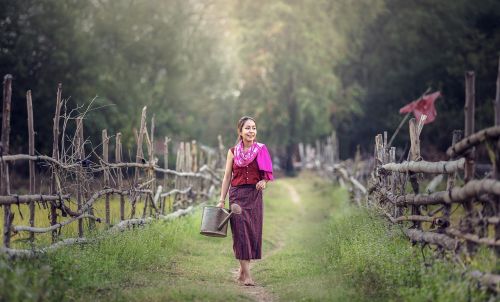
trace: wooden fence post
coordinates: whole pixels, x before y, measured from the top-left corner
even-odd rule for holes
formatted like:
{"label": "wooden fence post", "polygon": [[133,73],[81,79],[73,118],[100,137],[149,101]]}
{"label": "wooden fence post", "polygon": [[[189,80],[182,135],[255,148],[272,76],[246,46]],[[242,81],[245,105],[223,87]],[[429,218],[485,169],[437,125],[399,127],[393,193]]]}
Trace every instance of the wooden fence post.
{"label": "wooden fence post", "polygon": [[[83,150],[83,131],[79,131],[83,128],[83,117],[76,117],[76,131],[75,135],[76,137],[75,144],[76,144],[75,148],[78,159],[81,165],[84,158],[82,148]],[[83,172],[83,167],[79,165],[76,178],[77,182],[77,200],[78,212],[81,212],[83,204],[83,186],[81,177]],[[78,233],[79,237],[83,237],[83,220],[79,218],[78,223]]]}
{"label": "wooden fence post", "polygon": [[[62,85],[63,84],[59,83],[57,88],[56,103],[56,108],[54,117],[53,122],[53,149],[52,156],[55,160],[59,160],[59,138],[60,130],[59,132],[60,116],[60,112],[62,105]],[[55,165],[52,166],[53,172],[52,171],[51,190],[51,194],[57,193],[61,194],[60,190],[55,183],[57,183],[56,179],[58,172],[58,167]],[[50,204],[50,215],[51,225],[57,224],[56,202],[52,201]],[[57,241],[57,229],[52,232],[52,242]]]}
{"label": "wooden fence post", "polygon": [[[416,161],[421,160],[420,148],[419,131],[415,118],[411,118],[409,122],[410,142],[411,142],[410,151],[410,161]],[[418,194],[419,192],[418,174],[410,172],[409,175],[412,188],[415,194]],[[411,206],[412,215],[421,215],[420,206],[416,205]],[[413,226],[418,229],[421,229],[421,222],[415,221]]]}
{"label": "wooden fence post", "polygon": [[[465,81],[466,79],[465,88],[466,88],[465,95],[466,100],[465,101],[464,111],[465,115],[465,130],[464,137],[470,136],[474,133],[475,129],[475,118],[474,120],[475,112],[475,75],[473,71],[466,72]],[[475,148],[472,148],[471,151],[467,157],[465,168],[465,183],[474,178],[474,172],[475,168],[474,163]]]}
{"label": "wooden fence post", "polygon": [[[139,132],[137,136],[137,144],[136,159],[136,163],[141,164],[144,158],[143,151],[143,144],[144,132],[146,128],[146,113],[147,107],[145,106],[142,111],[141,117],[140,128]],[[130,218],[134,218],[136,209],[136,204],[138,197],[141,193],[134,192],[132,195],[132,206]],[[134,175],[133,188],[136,189],[138,184],[140,171],[141,168],[137,167],[136,166]]]}
{"label": "wooden fence post", "polygon": [[[28,90],[26,95],[27,103],[28,126],[29,144],[29,156],[35,156],[34,141],[34,125],[33,116],[32,97],[31,90]],[[34,195],[35,191],[35,183],[36,179],[35,172],[35,163],[32,159],[29,162],[29,193]],[[29,213],[30,211],[29,220],[30,227],[34,227],[35,213],[35,202],[31,201],[29,204]],[[34,233],[30,231],[30,235],[29,239],[32,244],[34,243]]]}
{"label": "wooden fence post", "polygon": [[[108,158],[109,152],[109,138],[107,135],[107,130],[103,128],[102,133],[102,137],[103,155],[102,153],[103,159],[103,172],[104,184],[105,188],[109,188],[109,172],[107,166],[106,166],[109,162],[109,156]],[[105,199],[105,222],[108,227],[110,226],[110,205],[109,194],[106,194]]]}
{"label": "wooden fence post", "polygon": [[[499,56],[498,72],[496,84],[496,94],[494,106],[495,115],[494,126],[500,126],[500,58]],[[494,165],[493,178],[500,181],[500,139],[498,139],[495,146],[496,153],[495,161]],[[495,213],[497,217],[500,216],[500,197],[496,196],[496,204]],[[495,226],[495,239],[500,241],[500,224],[497,223]],[[496,253],[497,257],[500,257],[500,247],[496,247]]]}
{"label": "wooden fence post", "polygon": [[494,103],[495,121],[495,126],[500,126],[500,57],[499,55],[498,72],[496,84],[496,95]]}
{"label": "wooden fence post", "polygon": [[[6,156],[9,152],[10,122],[11,114],[12,79],[12,75],[8,74],[4,76],[3,89],[3,102],[2,123],[1,146],[2,150],[1,154]],[[10,247],[11,228],[13,217],[13,213],[11,213],[11,208],[10,204],[3,205],[4,209],[3,239],[3,246],[7,248]],[[9,162],[0,161],[1,167],[1,195],[10,195]]]}
{"label": "wooden fence post", "polygon": [[[169,152],[169,144],[170,140],[171,139],[166,136],[164,138],[164,168],[168,170],[168,166],[169,158],[168,160]],[[160,208],[161,207],[160,211],[163,216],[165,213],[165,203],[167,198],[172,198],[170,197],[165,197],[161,198],[160,196],[161,204]],[[164,172],[163,177],[164,188],[168,188],[168,174]]]}
{"label": "wooden fence post", "polygon": [[[455,181],[457,174],[457,172],[452,172],[447,175],[447,180],[446,191],[450,192],[452,190],[455,185]],[[462,131],[460,130],[454,130],[453,133],[452,142],[452,146],[462,139]],[[444,204],[443,209],[443,216],[447,219],[445,220],[450,221],[451,209],[451,205],[449,204]],[[453,157],[449,159],[454,161],[457,157]]]}
{"label": "wooden fence post", "polygon": [[[191,144],[189,142],[185,142],[185,148],[184,161],[185,159],[184,166],[184,171],[187,172],[191,172],[192,166],[191,148]],[[183,179],[185,179],[185,183],[184,188],[189,185],[191,185],[191,187],[193,187],[191,179],[191,177],[187,176]],[[185,194],[186,200],[187,198],[187,194]]]}
{"label": "wooden fence post", "polygon": [[[122,151],[121,138],[121,134],[120,132],[116,134],[115,153],[115,159],[116,163],[121,163],[122,161]],[[120,221],[124,220],[125,218],[125,202],[124,198],[125,198],[123,194],[120,194]],[[121,192],[123,189],[123,177],[122,173],[121,168],[117,168],[117,178],[118,188]]]}
{"label": "wooden fence post", "polygon": [[[475,75],[473,71],[468,71],[465,75],[465,104],[464,108],[465,114],[465,130],[464,136],[467,137],[473,134],[475,130],[475,122],[474,118],[475,114]],[[472,201],[468,201],[463,204],[466,212],[465,220],[462,231],[466,233],[473,233],[474,229],[472,221],[474,208]],[[475,148],[472,148],[470,152],[466,157],[464,181],[466,183],[474,178],[475,164],[474,165],[475,155]],[[475,249],[474,243],[470,241],[467,241],[466,245],[468,253],[473,253]]]}
{"label": "wooden fence post", "polygon": [[218,138],[218,145],[219,151],[218,155],[217,166],[213,168],[224,168],[225,158],[226,158],[224,152],[225,147],[224,147],[222,139],[222,136],[219,134],[217,138]]}

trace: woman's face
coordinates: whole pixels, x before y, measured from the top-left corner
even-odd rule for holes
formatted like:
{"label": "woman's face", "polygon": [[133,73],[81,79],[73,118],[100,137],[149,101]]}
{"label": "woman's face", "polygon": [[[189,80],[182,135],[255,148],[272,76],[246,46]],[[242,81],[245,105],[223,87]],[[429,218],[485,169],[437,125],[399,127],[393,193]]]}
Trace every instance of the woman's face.
{"label": "woman's face", "polygon": [[244,142],[253,142],[255,139],[257,134],[257,130],[256,125],[254,121],[249,119],[244,123],[242,128],[239,134],[242,138]]}

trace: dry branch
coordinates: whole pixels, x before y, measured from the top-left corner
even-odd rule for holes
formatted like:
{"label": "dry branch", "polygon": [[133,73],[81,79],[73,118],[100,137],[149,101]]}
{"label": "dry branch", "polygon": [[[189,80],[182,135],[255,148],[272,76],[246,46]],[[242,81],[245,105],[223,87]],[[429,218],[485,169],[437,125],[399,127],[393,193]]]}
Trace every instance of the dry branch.
{"label": "dry branch", "polygon": [[451,190],[450,194],[445,196],[445,202],[464,202],[474,197],[478,197],[484,194],[491,194],[500,195],[500,182],[492,179],[483,179],[481,180],[472,180],[462,187],[455,187]]}
{"label": "dry branch", "polygon": [[27,226],[14,226],[13,229],[14,232],[19,232],[26,231],[36,233],[44,233],[49,232],[55,230],[80,219],[87,218],[92,219],[99,222],[101,221],[101,219],[92,215],[86,214],[82,214],[82,215],[67,220],[63,222],[58,223],[49,227],[43,228],[39,228]]}
{"label": "dry branch", "polygon": [[71,245],[76,244],[83,244],[93,242],[85,238],[69,238],[64,240],[57,242],[45,248],[32,250],[22,249],[0,248],[0,253],[5,254],[11,258],[32,258],[45,253],[50,252],[62,247]]}
{"label": "dry branch", "polygon": [[473,271],[468,274],[473,278],[479,280],[480,283],[484,285],[498,293],[499,291],[500,293],[500,275],[488,273],[484,273],[479,271]]}
{"label": "dry branch", "polygon": [[70,195],[69,194],[65,195],[46,195],[37,194],[33,195],[16,195],[4,196],[0,196],[0,205],[9,204],[23,204],[28,203],[32,201],[38,202],[51,201],[55,201],[63,199],[69,199]]}
{"label": "dry branch", "polygon": [[500,240],[496,240],[488,238],[481,238],[478,236],[474,234],[469,234],[463,233],[456,229],[452,228],[447,228],[446,231],[447,234],[452,235],[456,237],[480,244],[482,244],[492,246],[500,246]]}
{"label": "dry branch", "polygon": [[390,190],[384,187],[379,187],[381,188],[377,188],[377,192],[384,196],[387,200],[396,205],[402,206],[411,205],[429,205],[440,204],[445,202],[445,195],[449,193],[444,191],[437,192],[430,194],[415,194],[397,195],[390,192]]}
{"label": "dry branch", "polygon": [[471,148],[478,145],[483,142],[487,139],[498,139],[500,136],[500,126],[496,126],[494,127],[490,127],[477,132],[461,140],[457,143],[452,146],[447,150],[447,154],[449,157],[453,157],[461,155]]}
{"label": "dry branch", "polygon": [[[122,221],[111,228],[110,231],[122,231],[132,226],[141,225],[143,225],[151,223],[155,220],[152,216],[147,218],[139,219],[130,219]],[[158,215],[158,219],[168,221],[186,215],[190,213],[194,210],[193,206],[187,207],[189,208],[177,210],[176,212],[166,215]]]}
{"label": "dry branch", "polygon": [[427,173],[441,173],[445,174],[454,172],[464,169],[465,159],[461,157],[461,159],[454,161],[426,162],[428,161],[406,161],[402,163],[398,164],[394,163],[390,163],[386,164],[381,167],[382,169],[391,171],[396,172],[404,172]]}
{"label": "dry branch", "polygon": [[482,180],[472,180],[462,187],[455,187],[449,192],[445,191],[441,191],[430,194],[414,194],[398,195],[392,194],[386,187],[378,187],[377,191],[381,194],[388,200],[394,204],[399,205],[426,205],[460,203],[467,202],[470,198],[479,197],[484,194],[491,194],[500,195],[500,181],[489,179],[484,179]]}
{"label": "dry branch", "polygon": [[183,190],[175,189],[174,189],[168,192],[164,193],[163,193],[159,196],[163,198],[172,195],[176,193],[182,194],[186,194],[193,189],[191,188],[193,187],[189,187]]}
{"label": "dry branch", "polygon": [[411,240],[417,242],[434,244],[449,250],[456,250],[459,246],[459,241],[453,238],[448,237],[447,235],[429,232],[420,231],[415,229],[407,229],[403,231]]}

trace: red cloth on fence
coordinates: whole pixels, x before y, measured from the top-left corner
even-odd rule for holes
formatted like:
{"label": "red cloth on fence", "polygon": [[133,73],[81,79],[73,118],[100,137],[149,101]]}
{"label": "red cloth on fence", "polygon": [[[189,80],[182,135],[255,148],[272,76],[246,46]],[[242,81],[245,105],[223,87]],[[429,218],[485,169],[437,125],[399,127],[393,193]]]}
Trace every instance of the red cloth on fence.
{"label": "red cloth on fence", "polygon": [[440,90],[431,94],[426,95],[421,98],[410,103],[400,109],[399,113],[406,113],[413,112],[417,121],[420,120],[420,116],[424,113],[427,117],[424,124],[432,123],[435,119],[437,114],[434,104],[435,100],[441,95]]}

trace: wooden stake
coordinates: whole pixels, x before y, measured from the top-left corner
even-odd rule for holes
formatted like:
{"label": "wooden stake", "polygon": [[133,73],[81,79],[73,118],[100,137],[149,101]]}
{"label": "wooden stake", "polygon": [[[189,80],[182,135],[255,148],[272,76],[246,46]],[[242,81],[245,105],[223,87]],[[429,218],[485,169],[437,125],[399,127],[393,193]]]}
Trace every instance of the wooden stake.
{"label": "wooden stake", "polygon": [[[465,137],[473,134],[475,130],[475,122],[474,118],[475,112],[475,75],[473,71],[468,71],[465,75],[465,98],[466,98],[464,107],[465,115]],[[463,204],[466,212],[465,219],[464,217],[465,222],[461,231],[465,233],[474,233],[474,229],[472,221],[474,208],[472,200]],[[466,159],[464,180],[465,184],[474,178],[475,166],[474,162],[475,156],[475,148],[472,148]],[[475,251],[475,247],[473,243],[468,240],[466,244],[467,250],[471,255]]]}
{"label": "wooden stake", "polygon": [[219,153],[217,162],[217,166],[214,168],[224,168],[225,162],[225,157],[224,150],[225,148],[223,144],[222,137],[219,133],[218,137]]}
{"label": "wooden stake", "polygon": [[[147,107],[145,106],[142,111],[141,118],[140,128],[139,132],[137,136],[137,144],[136,159],[136,163],[141,163],[144,158],[143,151],[143,144],[144,134],[146,130],[146,113]],[[132,205],[131,214],[130,218],[134,218],[136,209],[136,204],[138,196],[137,195],[132,198]],[[136,168],[135,170],[133,186],[136,188],[138,184],[139,176],[140,172],[140,168]]]}
{"label": "wooden stake", "polygon": [[191,145],[191,161],[192,165],[191,170],[193,172],[198,172],[198,155],[197,142],[196,140],[192,140]]}
{"label": "wooden stake", "polygon": [[[164,168],[167,169],[168,169],[168,161],[169,151],[169,147],[170,137],[169,139],[166,135],[164,138]],[[163,176],[164,183],[163,187],[166,188],[167,188],[168,184],[168,177],[167,173],[164,173]]]}
{"label": "wooden stake", "polygon": [[[466,87],[465,95],[466,99],[464,108],[465,114],[465,130],[464,136],[466,137],[473,134],[475,130],[475,123],[474,119],[475,113],[475,75],[473,71],[467,71],[465,77],[465,89]],[[467,159],[465,170],[465,183],[474,178],[474,172],[475,168],[474,163],[475,151],[473,148],[470,154]]]}
{"label": "wooden stake", "polygon": [[[29,146],[29,155],[33,156],[35,155],[34,142],[34,125],[33,116],[32,99],[31,90],[28,90],[26,95],[27,103],[28,124]],[[35,180],[36,182],[35,173],[35,163],[32,159],[29,162],[29,193],[34,195],[35,191]],[[29,203],[29,210],[30,214],[29,219],[29,223],[31,227],[34,227],[35,213],[35,205],[34,201]],[[32,244],[34,241],[34,233],[30,231],[30,235],[29,239]]]}
{"label": "wooden stake", "polygon": [[[107,131],[106,129],[102,130],[102,131],[103,161],[105,164],[109,163],[109,156],[108,158],[109,150],[109,138],[107,135]],[[110,226],[110,205],[109,194],[106,194],[105,199],[105,222],[108,227]],[[103,172],[104,184],[105,188],[109,188],[109,172],[105,165],[103,165]]]}
{"label": "wooden stake", "polygon": [[[121,133],[117,133],[116,135],[115,152],[115,159],[116,163],[121,163],[122,159],[122,154],[121,137]],[[125,208],[124,210],[125,204],[124,195],[120,193],[120,221],[124,220],[125,218]],[[123,178],[121,168],[117,168],[117,178],[118,186],[119,190],[123,190]]]}
{"label": "wooden stake", "polygon": [[[62,105],[62,85],[60,82],[57,87],[56,102],[56,108],[54,117],[53,122],[53,149],[52,156],[54,160],[59,160],[59,138],[60,130],[59,132],[60,116],[60,112]],[[58,171],[56,166],[53,166],[53,169],[51,183],[51,187],[50,194],[60,193],[56,185],[56,179]],[[50,205],[50,215],[51,225],[57,225],[57,218],[56,205],[54,201]],[[52,241],[54,244],[57,240],[57,229],[52,232]]]}
{"label": "wooden stake", "polygon": [[[79,130],[83,128],[83,117],[76,117],[76,131],[75,135],[77,140],[75,140],[76,144],[75,148],[78,160],[82,161],[84,157],[82,152],[83,146],[83,131]],[[83,172],[83,168],[79,166],[76,178],[77,180],[77,203],[78,211],[80,212],[82,208],[83,202],[83,193],[81,181],[80,176]],[[83,221],[81,218],[78,222],[78,233],[79,237],[83,237]]]}
{"label": "wooden stake", "polygon": [[[410,142],[411,142],[410,153],[410,160],[415,161],[421,160],[420,149],[419,130],[415,118],[411,118],[409,122]],[[410,181],[413,190],[415,194],[419,194],[419,185],[417,177],[418,174],[414,173],[410,173]],[[412,209],[412,215],[421,215],[421,211],[419,205],[413,205],[411,211]],[[414,227],[421,230],[421,222],[414,222]]]}
{"label": "wooden stake", "polygon": [[[494,119],[495,126],[500,126],[500,58],[499,56],[498,72],[496,84],[496,94],[494,106],[495,116],[495,121]],[[493,172],[493,178],[500,181],[500,139],[498,139],[495,148],[496,152],[494,153],[496,154],[494,166],[495,168]],[[500,217],[500,197],[496,196],[496,205],[495,212],[497,217]],[[495,239],[500,241],[500,224],[495,224]],[[496,247],[495,251],[496,251],[497,258],[500,258],[500,247]]]}
{"label": "wooden stake", "polygon": [[[2,121],[1,146],[2,150],[1,154],[6,156],[9,152],[10,122],[11,114],[12,79],[12,75],[8,74],[4,76],[3,89],[3,104]],[[5,204],[4,207],[3,241],[3,246],[7,248],[10,247],[11,228],[12,224],[13,216],[10,205]],[[1,191],[1,195],[10,195],[9,163],[1,161]]]}
{"label": "wooden stake", "polygon": [[[451,191],[455,185],[456,175],[457,177],[457,172],[455,172],[447,175],[447,182],[446,191]],[[452,145],[456,144],[456,143],[462,139],[462,131],[460,130],[454,130],[453,133],[452,141]],[[450,221],[451,209],[451,205],[449,204],[444,204],[443,209],[443,216],[448,220],[446,221]],[[454,160],[457,158],[455,157],[451,158],[450,159],[450,160]]]}
{"label": "wooden stake", "polygon": [[500,124],[500,58],[499,56],[498,72],[496,84],[496,95],[494,103],[495,121],[495,126],[499,126]]}

